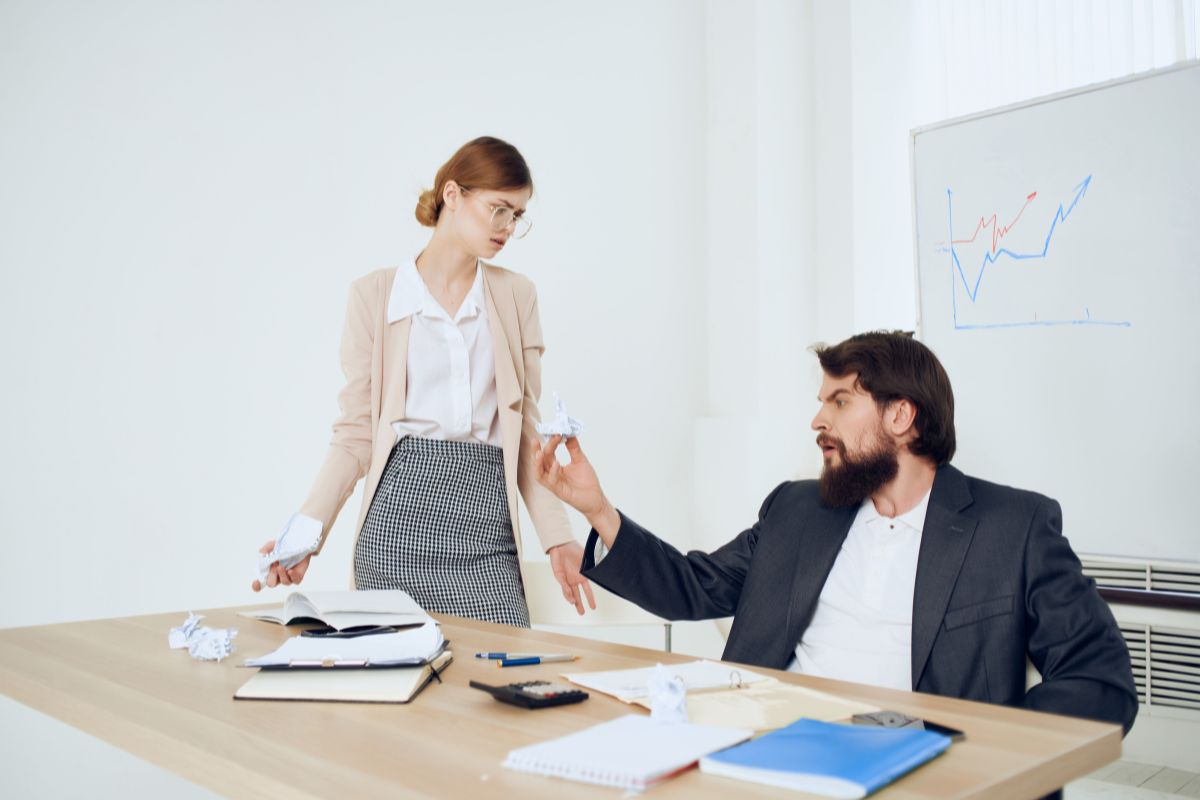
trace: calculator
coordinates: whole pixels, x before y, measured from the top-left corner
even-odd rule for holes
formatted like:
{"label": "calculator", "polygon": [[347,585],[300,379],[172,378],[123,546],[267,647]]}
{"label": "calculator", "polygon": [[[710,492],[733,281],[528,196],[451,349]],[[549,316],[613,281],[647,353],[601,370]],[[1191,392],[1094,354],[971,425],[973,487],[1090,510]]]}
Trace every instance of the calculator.
{"label": "calculator", "polygon": [[491,693],[497,700],[530,709],[577,703],[587,699],[589,694],[566,684],[543,681],[531,681],[498,686],[494,686],[471,680],[469,686]]}

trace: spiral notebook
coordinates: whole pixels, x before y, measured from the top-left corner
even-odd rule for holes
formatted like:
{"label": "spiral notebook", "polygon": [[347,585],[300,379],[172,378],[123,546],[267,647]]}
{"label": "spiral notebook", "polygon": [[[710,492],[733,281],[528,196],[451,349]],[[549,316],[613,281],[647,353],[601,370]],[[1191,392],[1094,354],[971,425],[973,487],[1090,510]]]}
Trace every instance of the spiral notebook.
{"label": "spiral notebook", "polygon": [[742,729],[681,723],[663,723],[642,715],[629,715],[596,725],[574,734],[511,751],[502,766],[513,770],[631,790],[641,791],[694,766],[701,757],[749,739],[753,732]]}

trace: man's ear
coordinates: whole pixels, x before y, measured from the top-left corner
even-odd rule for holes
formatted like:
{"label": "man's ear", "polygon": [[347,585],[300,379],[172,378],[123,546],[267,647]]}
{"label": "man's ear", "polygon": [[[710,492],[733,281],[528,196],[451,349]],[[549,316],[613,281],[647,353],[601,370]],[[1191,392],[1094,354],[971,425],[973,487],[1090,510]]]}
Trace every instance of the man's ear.
{"label": "man's ear", "polygon": [[917,435],[915,425],[917,414],[917,410],[915,406],[910,400],[902,398],[888,404],[884,416],[884,427],[895,438],[900,441],[915,439]]}

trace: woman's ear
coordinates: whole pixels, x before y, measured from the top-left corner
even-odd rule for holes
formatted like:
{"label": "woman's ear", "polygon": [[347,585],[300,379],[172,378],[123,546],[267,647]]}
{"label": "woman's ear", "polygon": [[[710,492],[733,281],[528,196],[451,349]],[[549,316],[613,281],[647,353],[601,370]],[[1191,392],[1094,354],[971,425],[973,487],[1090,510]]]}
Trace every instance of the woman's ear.
{"label": "woman's ear", "polygon": [[462,195],[462,189],[454,180],[449,180],[444,184],[442,196],[444,207],[452,210],[456,210],[457,204]]}

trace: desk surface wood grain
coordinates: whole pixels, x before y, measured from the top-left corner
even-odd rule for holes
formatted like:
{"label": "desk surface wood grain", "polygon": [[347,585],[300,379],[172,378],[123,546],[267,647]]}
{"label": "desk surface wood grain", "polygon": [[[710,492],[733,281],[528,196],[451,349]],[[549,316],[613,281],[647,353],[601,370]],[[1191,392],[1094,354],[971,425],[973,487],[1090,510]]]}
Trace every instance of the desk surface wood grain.
{"label": "desk surface wood grain", "polygon": [[[182,622],[186,614],[175,613],[0,630],[0,691],[18,701],[217,792],[232,797],[437,797],[494,796],[617,797],[617,790],[513,772],[499,766],[510,749],[574,732],[600,721],[643,710],[595,693],[582,704],[532,711],[506,705],[467,685],[471,678],[493,683],[556,678],[563,672],[630,668],[692,660],[686,656],[438,615],[457,658],[442,678],[405,705],[253,701],[233,701],[234,691],[253,674],[240,661],[273,650],[292,630],[234,615],[237,609],[204,610],[206,626],[239,628],[235,655],[221,663],[199,662],[167,646],[167,631]],[[1121,732],[1117,726],[970,702],[755,669],[786,680],[963,729],[968,737],[940,757],[877,794],[882,798],[1036,798],[1121,756]],[[691,771],[652,789],[653,797],[779,796],[779,790]],[[570,652],[581,656],[578,662],[501,670],[472,656],[478,651]]]}

